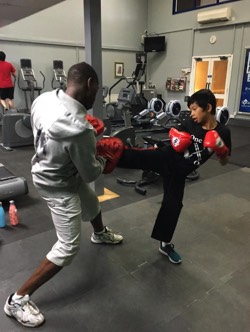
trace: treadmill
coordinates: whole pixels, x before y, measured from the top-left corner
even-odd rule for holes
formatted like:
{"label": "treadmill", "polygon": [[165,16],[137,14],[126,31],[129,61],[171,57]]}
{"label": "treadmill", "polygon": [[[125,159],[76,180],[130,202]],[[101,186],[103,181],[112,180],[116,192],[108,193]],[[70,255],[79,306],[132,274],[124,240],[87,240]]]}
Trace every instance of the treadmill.
{"label": "treadmill", "polygon": [[23,195],[28,193],[28,187],[26,179],[22,177],[17,177],[10,172],[4,165],[0,163],[0,201],[2,201],[15,198],[15,197]]}

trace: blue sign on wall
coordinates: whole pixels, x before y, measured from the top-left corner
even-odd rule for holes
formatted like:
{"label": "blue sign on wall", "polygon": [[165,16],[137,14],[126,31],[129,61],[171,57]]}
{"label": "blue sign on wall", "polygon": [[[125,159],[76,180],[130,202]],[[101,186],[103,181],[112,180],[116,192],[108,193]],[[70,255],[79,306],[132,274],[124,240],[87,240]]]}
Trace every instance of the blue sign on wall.
{"label": "blue sign on wall", "polygon": [[250,115],[250,49],[246,49],[246,53],[244,69],[242,86],[240,102],[239,112],[249,113]]}

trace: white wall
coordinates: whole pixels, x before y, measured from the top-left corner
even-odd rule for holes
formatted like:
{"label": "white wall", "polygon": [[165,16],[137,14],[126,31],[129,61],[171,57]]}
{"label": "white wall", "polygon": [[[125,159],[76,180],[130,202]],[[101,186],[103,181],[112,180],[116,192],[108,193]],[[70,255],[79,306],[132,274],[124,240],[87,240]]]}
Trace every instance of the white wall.
{"label": "white wall", "polygon": [[[39,71],[41,70],[46,75],[46,86],[44,91],[51,90],[51,80],[53,75],[52,68],[53,60],[63,60],[66,72],[72,64],[85,59],[84,52],[84,15],[83,0],[66,0],[66,1],[2,28],[0,28],[0,38],[1,48],[7,55],[7,61],[13,62],[19,71],[21,58],[30,58],[38,80],[39,82],[40,76]],[[114,77],[114,62],[124,62],[125,70],[125,75],[131,75],[135,67],[135,52],[141,50],[140,37],[143,32],[146,28],[147,20],[147,0],[126,0],[126,2],[121,0],[102,0],[102,33],[103,55],[103,84],[110,86],[117,80]],[[15,101],[18,108],[25,108],[23,93],[16,88],[15,91]],[[116,89],[116,91],[121,88],[120,84]]]}
{"label": "white wall", "polygon": [[[148,15],[148,33],[161,33],[165,34],[167,42],[167,50],[165,54],[155,54],[149,64],[148,69],[148,75],[160,90],[159,91],[167,102],[172,99],[181,99],[183,107],[187,107],[183,100],[186,93],[188,95],[189,85],[185,93],[175,92],[169,92],[165,90],[165,84],[167,76],[178,77],[182,76],[181,68],[191,67],[192,56],[231,54],[233,55],[232,73],[229,94],[228,106],[232,115],[238,112],[240,100],[241,87],[244,63],[245,47],[250,45],[250,31],[249,20],[250,22],[249,0],[243,0],[224,4],[219,6],[220,8],[228,6],[232,8],[232,12],[233,20],[226,22],[213,23],[205,25],[200,25],[197,21],[197,13],[203,11],[216,9],[216,7],[206,8],[179,14],[172,15],[172,1],[158,0],[159,1],[149,0],[148,5],[149,10]],[[216,44],[211,44],[209,41],[211,35],[216,35],[217,39]]]}
{"label": "white wall", "polygon": [[[135,52],[141,50],[140,38],[146,28],[149,33],[164,33],[167,41],[167,51],[155,54],[148,54],[147,77],[157,86],[157,92],[162,94],[167,103],[170,99],[180,99],[185,107],[184,96],[189,92],[189,85],[184,93],[166,92],[165,85],[167,77],[182,77],[181,69],[191,67],[192,56],[203,55],[233,54],[232,74],[228,105],[232,114],[238,109],[243,68],[245,47],[250,45],[249,21],[250,17],[249,6],[250,0],[243,0],[221,5],[220,7],[231,6],[234,20],[228,22],[224,22],[201,26],[197,21],[197,13],[208,9],[201,9],[180,14],[172,15],[172,1],[158,0],[102,0],[102,24],[103,64],[103,84],[110,86],[116,82],[114,75],[114,62],[125,62],[125,75],[130,76],[135,68]],[[13,62],[19,68],[20,57],[32,58],[34,68],[39,78],[39,70],[45,72],[47,78],[46,85],[46,90],[50,89],[52,63],[53,59],[59,59],[64,61],[64,66],[66,70],[75,62],[84,60],[84,43],[83,0],[68,0],[15,23],[0,29],[0,36],[1,48],[7,53],[7,59]],[[16,89],[17,106],[24,105],[22,94]],[[213,34],[217,35],[217,41],[214,45],[209,43],[209,37]],[[119,84],[114,90],[115,94],[123,85]],[[216,8],[211,6],[208,10]]]}

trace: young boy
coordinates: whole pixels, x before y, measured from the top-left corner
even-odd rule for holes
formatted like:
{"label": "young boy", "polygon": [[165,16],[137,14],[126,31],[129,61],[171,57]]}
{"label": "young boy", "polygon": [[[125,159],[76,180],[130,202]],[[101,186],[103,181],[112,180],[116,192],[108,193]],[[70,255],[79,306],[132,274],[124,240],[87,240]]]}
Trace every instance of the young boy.
{"label": "young boy", "polygon": [[216,121],[216,99],[214,95],[210,90],[204,89],[196,92],[189,98],[188,105],[191,112],[190,117],[182,122],[177,129],[171,128],[169,134],[171,145],[162,148],[152,149],[141,149],[125,148],[117,167],[135,169],[150,170],[159,173],[163,179],[163,199],[153,229],[151,237],[160,241],[159,251],[163,254],[167,256],[172,263],[181,263],[181,256],[174,250],[174,246],[171,242],[183,204],[182,205],[186,176],[206,162],[212,155],[215,152],[220,163],[224,166],[228,161],[231,149],[231,137],[229,128]]}

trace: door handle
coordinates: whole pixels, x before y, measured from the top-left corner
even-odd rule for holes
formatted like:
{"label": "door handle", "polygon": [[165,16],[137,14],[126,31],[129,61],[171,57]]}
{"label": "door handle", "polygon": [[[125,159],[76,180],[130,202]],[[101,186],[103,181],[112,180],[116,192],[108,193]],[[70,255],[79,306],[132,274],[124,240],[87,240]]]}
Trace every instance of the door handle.
{"label": "door handle", "polygon": [[210,89],[210,84],[212,83],[207,82],[206,85],[205,89],[206,87],[206,89]]}

